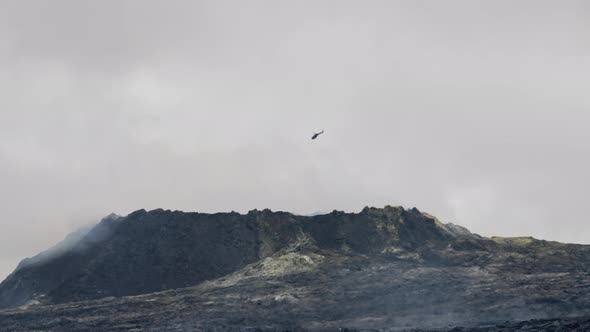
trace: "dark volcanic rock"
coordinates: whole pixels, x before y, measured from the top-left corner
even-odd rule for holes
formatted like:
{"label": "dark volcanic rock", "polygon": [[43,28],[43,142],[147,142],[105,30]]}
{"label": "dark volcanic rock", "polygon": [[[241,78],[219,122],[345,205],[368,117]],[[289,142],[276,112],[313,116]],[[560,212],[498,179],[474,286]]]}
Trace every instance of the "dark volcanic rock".
{"label": "dark volcanic rock", "polygon": [[112,296],[134,295],[189,286],[225,275],[273,254],[303,236],[309,236],[319,248],[338,249],[345,247],[355,252],[367,254],[376,254],[393,245],[405,248],[412,248],[452,240],[455,236],[436,225],[435,221],[416,210],[406,211],[401,208],[388,207],[384,209],[366,208],[359,214],[335,213],[312,217],[301,217],[282,212],[252,211],[246,215],[234,213],[205,214],[158,210],[151,211],[139,210],[124,218],[110,216],[104,219],[93,229],[66,250],[50,250],[51,254],[44,253],[35,258],[23,261],[17,270],[0,285],[0,309],[19,306],[36,299],[50,304]]}
{"label": "dark volcanic rock", "polygon": [[590,331],[590,317],[574,317],[576,318],[571,318],[536,320],[532,320],[513,323],[507,322],[503,324],[498,324],[491,326],[471,328],[455,328],[450,331],[453,332],[498,332],[502,331],[543,332],[553,331],[554,332],[585,332]]}
{"label": "dark volcanic rock", "polygon": [[0,285],[0,303],[5,307],[13,307],[27,303],[31,305],[0,313],[0,331],[98,330],[191,331],[287,331],[396,331],[418,329],[445,331],[461,325],[456,331],[539,331],[548,327],[556,331],[581,330],[588,325],[585,319],[554,317],[590,316],[590,250],[588,246],[563,244],[526,238],[483,238],[459,226],[443,224],[428,214],[396,207],[368,208],[357,214],[338,212],[304,218],[283,212],[253,211],[245,215],[234,213],[205,214],[164,211],[138,211],[124,218],[108,217],[75,244],[23,264]]}

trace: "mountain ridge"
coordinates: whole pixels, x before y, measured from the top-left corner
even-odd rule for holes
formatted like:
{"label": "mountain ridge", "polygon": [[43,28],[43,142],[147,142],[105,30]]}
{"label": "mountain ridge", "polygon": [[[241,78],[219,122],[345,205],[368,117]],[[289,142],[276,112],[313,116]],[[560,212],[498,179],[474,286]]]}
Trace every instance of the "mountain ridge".
{"label": "mountain ridge", "polygon": [[[163,210],[138,210],[126,216],[105,218],[71,251],[46,261],[23,266],[0,284],[0,307],[14,309],[0,313],[14,331],[55,327],[50,315],[59,307],[65,328],[78,330],[113,329],[123,326],[156,331],[169,327],[173,322],[185,330],[199,330],[217,327],[223,331],[246,327],[264,330],[333,330],[339,328],[387,330],[401,330],[413,328],[443,328],[449,326],[482,326],[486,323],[590,315],[590,246],[560,243],[529,238],[481,237],[458,225],[442,223],[434,217],[415,209],[387,206],[383,208],[366,207],[357,214],[338,211],[316,216],[300,216],[280,211],[252,210],[245,214],[233,212],[212,214]],[[142,316],[144,321],[130,321],[129,315]],[[157,316],[160,311],[173,316]],[[90,317],[109,317],[106,321]]]}
{"label": "mountain ridge", "polygon": [[[431,240],[437,241],[459,235],[430,215],[421,213],[417,208],[407,210],[402,207],[387,206],[383,208],[366,207],[358,213],[349,213],[335,210],[328,214],[309,216],[299,216],[288,212],[254,209],[245,214],[240,214],[235,212],[215,213],[184,212],[159,209],[148,211],[140,209],[124,217],[112,214],[104,218],[91,229],[75,232],[67,237],[65,241],[33,257],[22,261],[14,272],[0,284],[0,294],[5,294],[6,285],[13,278],[19,278],[19,271],[26,269],[22,274],[37,267],[41,269],[47,264],[70,265],[75,262],[78,254],[94,250],[90,257],[103,254],[95,251],[98,243],[108,246],[107,239],[122,228],[119,235],[136,242],[154,238],[157,233],[167,232],[167,222],[183,227],[185,231],[190,231],[193,225],[208,221],[212,224],[196,231],[193,237],[197,238],[208,232],[207,228],[217,221],[221,228],[210,231],[232,233],[232,227],[245,227],[242,231],[243,236],[234,233],[231,240],[240,241],[240,237],[254,239],[261,234],[266,238],[260,241],[257,255],[252,253],[247,261],[252,262],[265,258],[280,249],[282,245],[294,241],[298,232],[310,232],[325,245],[334,247],[340,240],[360,251],[380,251],[386,242],[395,241],[394,237],[401,235],[402,239],[397,239],[402,247],[422,245]],[[0,299],[0,308],[24,304],[35,296],[47,296],[49,292],[44,287],[34,288],[15,296],[3,296],[15,298],[14,305]],[[161,288],[156,285],[148,286],[146,290],[134,290],[129,293],[122,291],[109,291],[106,296],[136,295],[165,289],[169,286],[164,282]],[[404,218],[411,220],[409,225],[417,225],[418,219],[426,225],[421,231],[428,231],[416,239],[417,230],[393,225]],[[70,298],[58,295],[59,301],[66,301],[76,299],[93,299],[95,295],[86,295],[79,298]],[[173,283],[173,287],[183,287],[190,286],[190,280],[186,280],[182,283]],[[270,231],[281,234],[275,241],[265,233]],[[219,274],[214,273],[203,278],[194,278],[194,284]],[[349,231],[364,232],[364,237],[353,236]],[[159,244],[150,243],[151,247],[142,248],[154,251]],[[128,248],[121,243],[117,249],[122,253]],[[370,225],[372,217],[379,225]],[[153,222],[159,223],[156,227],[148,227]],[[140,232],[142,237],[134,236],[133,232]],[[252,227],[256,227],[259,234],[254,234]],[[170,239],[165,245],[180,239]],[[381,244],[370,244],[373,239]],[[325,222],[330,224],[326,227],[320,227]],[[66,273],[65,279],[74,278]],[[274,224],[269,224],[267,220],[274,220]],[[220,236],[220,240],[227,240],[225,236]],[[224,268],[224,274],[231,271]],[[193,245],[185,241],[186,246]],[[103,261],[98,264],[109,264]],[[82,276],[88,279],[92,276]],[[311,220],[319,222],[314,224]],[[142,222],[146,225],[137,224]],[[69,274],[78,273],[74,271]],[[396,233],[401,230],[401,234]]]}

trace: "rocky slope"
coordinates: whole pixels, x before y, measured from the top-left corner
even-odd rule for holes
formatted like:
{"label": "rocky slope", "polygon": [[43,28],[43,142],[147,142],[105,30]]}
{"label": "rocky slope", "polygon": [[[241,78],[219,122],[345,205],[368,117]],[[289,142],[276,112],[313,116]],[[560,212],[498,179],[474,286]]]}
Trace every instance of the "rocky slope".
{"label": "rocky slope", "polygon": [[[419,329],[447,330],[457,326],[479,331],[529,329],[578,325],[581,330],[588,322],[582,318],[563,318],[590,316],[590,247],[535,240],[531,238],[482,238],[459,226],[441,223],[430,215],[396,206],[382,209],[368,208],[357,214],[339,212],[311,217],[302,217],[283,212],[253,211],[247,214],[204,214],[163,211],[138,211],[124,218],[108,217],[68,249],[25,262],[0,285],[0,306],[13,309],[0,312],[0,330],[13,331],[99,330],[144,331],[259,330],[265,331],[300,330],[323,331],[345,329],[393,331]],[[549,321],[517,322],[532,319],[554,319]]]}

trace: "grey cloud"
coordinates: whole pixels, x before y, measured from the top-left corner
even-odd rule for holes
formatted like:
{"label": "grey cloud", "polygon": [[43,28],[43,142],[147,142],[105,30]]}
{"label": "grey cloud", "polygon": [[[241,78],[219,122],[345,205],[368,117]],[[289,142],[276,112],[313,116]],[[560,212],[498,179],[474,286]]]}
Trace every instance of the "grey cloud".
{"label": "grey cloud", "polygon": [[[0,275],[7,275],[22,257],[31,256],[57,242],[70,231],[110,213],[125,214],[138,208],[163,208],[204,211],[246,211],[255,207],[306,213],[337,209],[356,211],[367,205],[401,204],[416,207],[485,235],[527,235],[563,241],[589,243],[590,228],[585,221],[586,191],[590,184],[589,170],[590,44],[589,5],[583,1],[482,1],[150,1],[3,1],[0,5],[0,90],[0,198],[3,214],[0,237]],[[313,131],[325,129],[327,134],[312,143],[309,138]]]}

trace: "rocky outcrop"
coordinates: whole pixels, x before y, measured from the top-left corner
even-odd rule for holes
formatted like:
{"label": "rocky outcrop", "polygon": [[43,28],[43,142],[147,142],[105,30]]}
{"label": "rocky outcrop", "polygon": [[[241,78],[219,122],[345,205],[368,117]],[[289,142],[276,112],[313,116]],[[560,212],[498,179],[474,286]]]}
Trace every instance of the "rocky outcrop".
{"label": "rocky outcrop", "polygon": [[460,326],[466,331],[499,331],[504,326],[526,326],[511,322],[536,320],[535,326],[585,324],[584,319],[568,321],[558,317],[590,316],[590,247],[537,240],[532,238],[483,238],[457,225],[445,224],[419,210],[388,206],[382,209],[366,208],[359,213],[334,212],[311,217],[296,216],[286,212],[252,211],[244,215],[236,213],[205,214],[158,210],[135,212],[124,218],[107,218],[66,253],[25,264],[0,285],[0,297],[7,308],[29,303],[17,309],[0,312],[0,320],[8,331],[98,330],[193,331],[207,330],[316,331],[365,330],[394,331],[418,329],[447,330]]}
{"label": "rocky outcrop", "polygon": [[408,249],[449,242],[455,236],[437,225],[434,219],[415,210],[407,211],[399,207],[387,207],[383,209],[366,208],[359,214],[339,212],[311,217],[302,217],[283,212],[252,211],[245,215],[234,213],[205,214],[158,210],[151,211],[139,210],[124,218],[112,215],[102,220],[96,227],[80,236],[70,236],[68,240],[52,249],[33,258],[24,260],[13,274],[0,285],[0,308],[16,307],[35,300],[47,303],[58,303],[114,296],[136,295],[193,285],[231,273],[249,264],[263,259],[292,244],[302,237],[308,237],[321,249],[347,250],[365,254],[377,254],[392,246]]}

